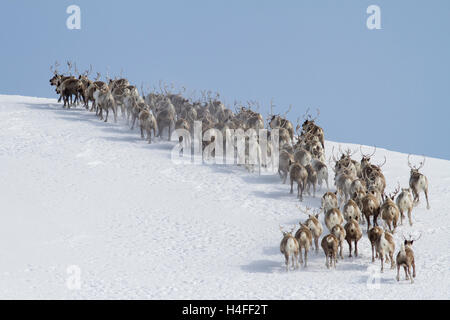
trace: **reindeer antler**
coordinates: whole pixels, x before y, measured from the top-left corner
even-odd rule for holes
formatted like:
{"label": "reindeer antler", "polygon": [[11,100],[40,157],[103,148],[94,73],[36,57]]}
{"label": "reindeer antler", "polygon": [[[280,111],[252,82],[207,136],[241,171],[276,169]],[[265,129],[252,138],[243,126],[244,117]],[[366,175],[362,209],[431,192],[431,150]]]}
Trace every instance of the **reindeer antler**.
{"label": "reindeer antler", "polygon": [[386,160],[386,156],[384,156],[384,162],[383,163],[378,165],[379,168],[383,167],[386,163],[387,159]]}
{"label": "reindeer antler", "polygon": [[378,147],[374,146],[374,150],[372,154],[368,155],[370,154],[364,154],[362,151],[362,147],[360,144],[360,152],[363,157],[368,158],[370,159],[374,154],[375,156],[376,150],[376,149]]}
{"label": "reindeer antler", "polygon": [[418,238],[416,239],[412,239],[411,235],[410,238],[410,239],[414,241],[417,241],[421,238],[422,234],[423,233],[420,233]]}
{"label": "reindeer antler", "polygon": [[311,210],[311,207],[308,207],[307,205],[306,210],[302,209],[298,204],[297,207],[302,213],[303,213],[309,216],[310,215],[309,211]]}
{"label": "reindeer antler", "polygon": [[283,118],[286,118],[288,113],[292,110],[292,105],[293,104],[289,105],[289,107],[287,111],[283,114]]}
{"label": "reindeer antler", "polygon": [[424,159],[421,163],[420,161],[418,168],[417,166],[413,166],[410,161],[410,158],[411,154],[409,154],[408,157],[408,165],[411,169],[416,170],[420,170],[424,166],[426,158],[427,157],[423,156],[424,158]]}

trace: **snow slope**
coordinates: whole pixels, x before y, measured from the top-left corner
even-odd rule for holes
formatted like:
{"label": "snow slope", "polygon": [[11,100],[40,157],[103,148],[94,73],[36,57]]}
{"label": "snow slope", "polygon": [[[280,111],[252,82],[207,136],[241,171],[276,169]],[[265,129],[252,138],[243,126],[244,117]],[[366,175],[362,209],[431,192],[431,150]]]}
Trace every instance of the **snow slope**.
{"label": "snow slope", "polygon": [[[372,265],[370,245],[365,233],[359,244],[360,256],[339,262],[336,270],[326,270],[324,253],[311,254],[308,268],[286,273],[284,269],[284,258],[279,251],[281,236],[278,225],[293,226],[305,218],[296,207],[299,203],[277,176],[256,176],[239,167],[211,166],[177,166],[169,160],[173,143],[158,141],[150,146],[141,140],[137,131],[131,132],[123,123],[113,124],[100,122],[94,114],[81,110],[63,110],[56,100],[14,96],[0,96],[0,192],[2,205],[0,225],[0,298],[78,299],[82,298],[109,299],[131,298],[158,299],[448,299],[450,290],[449,271],[450,262],[449,227],[450,161],[428,158],[423,171],[429,178],[431,210],[426,211],[424,201],[413,211],[414,227],[404,224],[396,234],[396,253],[400,243],[400,233],[424,233],[415,245],[417,277],[413,285],[403,280],[399,283],[395,280],[396,270],[387,269],[379,275],[379,261]],[[381,162],[385,154],[388,159],[384,169],[390,192],[398,182],[407,187],[409,176],[407,155],[378,148],[374,162]],[[77,266],[81,272],[81,289],[66,284],[74,277],[69,266]],[[307,197],[302,205],[320,206],[321,190],[316,198]],[[379,286],[370,285],[371,273],[379,282]],[[336,143],[326,141],[327,153]],[[344,254],[349,255],[346,243]]]}

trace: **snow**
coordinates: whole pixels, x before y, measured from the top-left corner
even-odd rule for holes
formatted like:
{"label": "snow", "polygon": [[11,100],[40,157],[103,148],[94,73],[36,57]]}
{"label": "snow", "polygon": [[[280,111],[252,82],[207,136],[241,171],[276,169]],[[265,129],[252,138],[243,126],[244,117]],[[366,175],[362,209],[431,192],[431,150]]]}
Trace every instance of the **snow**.
{"label": "snow", "polygon": [[[348,258],[348,247],[345,242],[343,261],[339,261],[336,270],[326,270],[323,251],[310,254],[308,267],[286,273],[284,266],[284,258],[279,251],[281,236],[279,224],[291,228],[306,217],[298,211],[299,200],[289,193],[289,186],[281,184],[279,176],[249,174],[243,167],[210,165],[176,165],[169,158],[174,142],[157,140],[152,146],[141,140],[137,130],[133,132],[123,123],[104,123],[82,108],[65,110],[53,99],[0,95],[0,191],[2,202],[0,229],[0,299],[325,299],[449,299],[449,279],[450,251],[449,223],[450,161],[428,158],[422,172],[428,176],[431,209],[427,210],[422,193],[420,205],[413,210],[414,227],[404,223],[395,234],[396,254],[400,249],[401,233],[424,234],[413,246],[416,257],[417,277],[414,284],[404,280],[403,269],[399,283],[395,280],[396,272],[387,266],[384,273],[380,274],[380,262],[372,263],[370,245],[365,232],[359,243],[359,257]],[[398,180],[403,188],[408,185],[409,173],[407,155],[379,148],[373,162],[382,162],[384,154],[388,158],[384,169],[389,191],[394,189]],[[319,206],[322,189],[315,198],[307,196],[301,205]],[[73,286],[74,270],[80,270],[80,287]],[[337,143],[326,141],[327,156]],[[358,145],[340,144],[355,149]]]}

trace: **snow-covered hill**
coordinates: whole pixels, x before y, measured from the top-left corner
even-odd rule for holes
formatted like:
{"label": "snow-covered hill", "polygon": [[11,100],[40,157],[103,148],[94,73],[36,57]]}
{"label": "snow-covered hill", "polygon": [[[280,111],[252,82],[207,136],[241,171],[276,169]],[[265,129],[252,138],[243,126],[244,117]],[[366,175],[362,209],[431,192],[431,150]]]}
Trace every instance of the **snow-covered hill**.
{"label": "snow-covered hill", "polygon": [[[369,240],[365,233],[359,244],[360,257],[348,258],[348,247],[345,243],[345,260],[339,262],[336,270],[326,270],[324,253],[311,254],[308,268],[285,273],[284,258],[279,251],[281,236],[278,225],[293,226],[305,218],[296,207],[299,203],[277,176],[248,174],[243,168],[226,166],[177,166],[169,159],[173,143],[158,141],[150,146],[141,140],[137,131],[132,132],[123,124],[102,123],[91,113],[81,110],[63,110],[56,100],[14,96],[0,96],[0,298],[56,298],[75,299],[79,298],[214,299],[448,299],[450,290],[450,221],[450,161],[427,158],[423,172],[429,178],[431,210],[426,210],[424,200],[413,211],[414,227],[404,224],[395,235],[397,252],[401,242],[401,233],[423,233],[422,237],[414,246],[416,257],[417,277],[413,285],[403,280],[399,283],[395,280],[396,270],[387,269],[379,275],[379,262],[372,264]],[[387,155],[387,164],[383,167],[389,190],[393,190],[399,180],[402,186],[408,186],[409,174],[407,155],[378,148],[374,161],[381,161]],[[302,205],[320,206],[321,190],[315,198],[307,197]],[[80,271],[81,288],[76,288],[76,272]],[[326,141],[327,154],[336,143]],[[354,149],[360,146],[344,144]]]}

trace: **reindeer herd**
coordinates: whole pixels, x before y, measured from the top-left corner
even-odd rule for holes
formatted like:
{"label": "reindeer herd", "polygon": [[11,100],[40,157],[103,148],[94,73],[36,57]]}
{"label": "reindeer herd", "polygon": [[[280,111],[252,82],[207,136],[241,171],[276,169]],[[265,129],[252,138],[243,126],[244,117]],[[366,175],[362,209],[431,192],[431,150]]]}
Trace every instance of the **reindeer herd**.
{"label": "reindeer herd", "polygon": [[[322,220],[329,232],[321,238],[320,246],[325,254],[327,268],[335,267],[339,259],[344,259],[344,243],[348,244],[349,257],[358,256],[358,242],[364,237],[363,225],[367,224],[366,234],[372,249],[372,262],[379,258],[383,273],[385,263],[390,262],[392,269],[397,265],[397,281],[399,277],[400,266],[404,267],[406,278],[413,282],[415,267],[412,245],[417,239],[403,237],[404,241],[394,261],[395,245],[393,235],[407,212],[409,223],[412,227],[412,209],[419,204],[419,194],[423,191],[429,210],[427,177],[419,172],[425,163],[425,159],[417,166],[412,165],[408,156],[410,171],[409,188],[400,188],[400,184],[392,193],[386,193],[386,181],[382,168],[386,162],[375,164],[370,161],[376,152],[376,146],[372,153],[366,155],[360,147],[361,160],[352,159],[357,151],[339,149],[339,153],[336,157],[334,147],[327,166],[325,155],[324,130],[316,124],[317,117],[313,118],[307,110],[302,125],[298,117],[296,127],[286,118],[291,108],[283,115],[273,113],[273,103],[271,100],[269,117],[266,121],[269,137],[272,130],[277,129],[279,136],[279,174],[283,184],[290,181],[290,193],[294,193],[294,182],[297,188],[297,198],[302,202],[306,193],[314,198],[318,188],[327,190],[321,198],[321,207],[317,209],[308,208],[300,210],[307,215],[307,219],[300,223],[300,228],[294,233],[296,227],[287,232],[280,227],[283,236],[279,249],[284,256],[287,272],[291,263],[294,270],[300,265],[307,266],[309,251],[314,247],[317,255],[319,251],[319,241],[324,232]],[[63,101],[63,108],[70,108],[82,104],[85,109],[95,113],[101,120],[108,121],[109,112],[113,113],[115,123],[120,113],[132,130],[138,122],[142,138],[151,143],[156,136],[162,138],[166,129],[170,141],[172,129],[184,129],[192,134],[195,121],[201,121],[203,133],[212,127],[224,133],[228,129],[265,129],[265,120],[258,111],[259,103],[248,101],[246,106],[235,101],[234,112],[222,102],[218,93],[214,97],[211,92],[202,92],[202,98],[185,98],[185,90],[174,94],[169,87],[160,83],[160,91],[154,90],[145,96],[141,85],[141,94],[126,78],[101,80],[100,72],[95,79],[88,79],[93,67],[80,74],[72,62],[67,62],[68,71],[64,74],[58,71],[59,63],[51,67],[53,74],[50,83],[59,95],[59,102]],[[330,191],[328,167],[334,171],[335,192]],[[379,217],[384,221],[384,229],[378,225]],[[203,142],[203,149],[209,144]]]}
{"label": "reindeer herd", "polygon": [[[349,257],[358,256],[358,243],[363,237],[363,225],[367,223],[367,229],[366,233],[371,245],[372,253],[372,262],[379,258],[381,265],[381,272],[384,272],[384,263],[390,262],[392,269],[397,265],[397,280],[400,281],[400,267],[404,268],[406,279],[413,283],[413,279],[416,275],[415,268],[414,253],[412,247],[413,242],[417,240],[410,235],[408,239],[402,235],[404,241],[394,260],[395,244],[393,236],[399,224],[403,225],[403,219],[407,213],[410,226],[413,226],[412,215],[412,209],[419,204],[419,194],[424,192],[427,204],[427,209],[430,209],[428,198],[428,182],[426,176],[418,172],[425,165],[425,159],[417,166],[412,165],[408,155],[408,165],[411,169],[410,173],[409,188],[400,189],[400,184],[392,193],[385,193],[386,181],[381,168],[386,162],[386,157],[382,164],[372,164],[371,159],[376,153],[376,146],[372,154],[364,154],[360,147],[361,157],[360,163],[352,158],[355,152],[348,150],[341,152],[340,156],[336,158],[334,149],[329,163],[335,174],[336,192],[327,191],[321,198],[321,207],[312,212],[311,208],[299,209],[308,216],[306,222],[300,222],[300,227],[294,235],[295,227],[288,233],[280,227],[283,234],[280,250],[285,257],[286,268],[288,272],[290,260],[293,268],[298,268],[298,259],[306,268],[308,251],[312,248],[312,241],[314,237],[316,253],[318,249],[318,241],[323,232],[323,228],[319,218],[322,213],[325,226],[329,233],[322,238],[321,246],[326,258],[326,268],[335,267],[338,259],[344,259],[343,253],[344,241],[348,244]],[[310,174],[304,165],[294,160],[290,167],[291,181],[295,180],[300,184],[306,185]],[[380,227],[378,223],[380,217],[384,223],[384,228]],[[320,161],[312,155],[312,161]],[[296,177],[301,177],[298,181]],[[411,267],[413,271],[411,276]]]}

